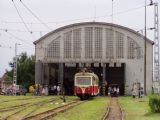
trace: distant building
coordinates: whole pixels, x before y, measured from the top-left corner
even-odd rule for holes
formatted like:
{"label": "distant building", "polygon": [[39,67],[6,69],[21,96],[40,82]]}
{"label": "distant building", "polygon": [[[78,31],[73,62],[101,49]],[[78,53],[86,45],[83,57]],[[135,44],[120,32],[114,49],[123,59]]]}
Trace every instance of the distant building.
{"label": "distant building", "polygon": [[[102,83],[102,77],[107,83],[107,85],[112,84],[118,84],[120,88],[120,95],[131,94],[131,90],[134,82],[140,83],[144,88],[144,47],[145,41],[144,36],[129,28],[115,24],[99,22],[85,22],[83,23],[78,23],[65,26],[57,29],[45,35],[38,40],[34,42],[35,46],[36,63],[35,76],[36,82],[37,84],[52,85],[61,83],[62,78],[65,84],[65,91],[69,93],[73,91],[73,86],[74,76],[77,71],[82,67],[90,67],[94,73],[98,75],[100,79],[100,86]],[[147,43],[146,54],[147,59],[146,62],[146,87],[147,93],[151,92],[152,88],[152,84],[153,52],[153,42],[147,38],[146,45]]]}
{"label": "distant building", "polygon": [[7,76],[7,74],[5,74],[1,77],[3,78],[0,78],[0,92],[1,94],[2,90],[4,90],[11,86],[12,86],[13,82],[9,80],[7,80],[9,81],[5,80]]}

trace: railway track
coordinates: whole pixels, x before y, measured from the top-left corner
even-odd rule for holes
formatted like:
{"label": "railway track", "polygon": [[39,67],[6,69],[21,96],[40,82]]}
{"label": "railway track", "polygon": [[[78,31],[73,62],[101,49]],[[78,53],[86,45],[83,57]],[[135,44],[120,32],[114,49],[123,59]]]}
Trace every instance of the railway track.
{"label": "railway track", "polygon": [[31,107],[36,106],[34,110],[33,112],[33,110],[26,115],[24,116],[27,116],[34,112],[39,108],[37,107],[43,106],[45,104],[55,101],[60,100],[58,99],[52,98],[50,99],[44,100],[37,103],[26,104],[18,105],[11,107],[5,108],[7,109],[3,108],[5,109],[0,109],[0,112],[12,111],[12,110],[16,111],[12,113],[3,118],[3,120],[8,120],[9,119],[13,120],[15,115],[16,115],[22,112],[23,110],[24,112],[27,108]]}
{"label": "railway track", "polygon": [[[17,105],[6,107],[0,108],[0,112],[4,112],[12,110],[21,108],[22,107],[28,107],[34,105],[38,105],[40,103],[44,103],[43,102],[48,100],[43,100],[43,101],[39,101],[39,103],[36,102],[34,103],[27,102],[27,103]],[[49,99],[52,100],[54,98]]]}
{"label": "railway track", "polygon": [[111,99],[110,97],[110,102],[108,107],[107,110],[107,111],[103,117],[102,120],[124,120],[124,117],[123,112],[118,102],[118,98],[114,97],[112,97]]}
{"label": "railway track", "polygon": [[27,117],[21,120],[44,120],[52,116],[54,116],[61,112],[63,112],[76,106],[84,102],[85,101],[74,101],[72,102],[71,102],[62,106],[49,110],[35,115],[28,117]]}
{"label": "railway track", "polygon": [[6,102],[10,102],[20,100],[27,100],[31,99],[40,98],[40,96],[35,96],[37,97],[27,98],[16,99],[6,100],[0,100],[0,103]]}

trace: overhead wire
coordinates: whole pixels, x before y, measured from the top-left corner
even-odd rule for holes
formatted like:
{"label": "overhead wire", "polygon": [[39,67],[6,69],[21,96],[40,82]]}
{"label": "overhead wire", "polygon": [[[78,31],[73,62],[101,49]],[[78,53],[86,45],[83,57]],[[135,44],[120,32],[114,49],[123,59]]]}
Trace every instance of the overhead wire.
{"label": "overhead wire", "polygon": [[[93,19],[93,17],[86,17],[82,18],[74,19],[66,20],[58,21],[44,22],[42,22],[46,24],[50,24],[54,23],[54,24],[58,23],[62,23],[75,21],[89,19]],[[138,7],[133,8],[118,12],[113,13],[115,15],[117,15],[125,13],[136,10],[140,9],[146,6],[143,5]],[[98,16],[96,16],[96,18],[111,17],[112,15],[112,13],[109,14],[106,14]],[[15,23],[22,24],[22,22],[18,22],[14,21],[13,22],[7,21],[3,21],[1,22],[10,23]],[[33,22],[28,22],[26,23],[24,24],[41,24],[43,23]]]}
{"label": "overhead wire", "polygon": [[12,46],[8,46],[0,45],[0,48],[8,48],[12,49],[14,47]]}
{"label": "overhead wire", "polygon": [[[28,32],[28,31],[17,29],[12,29],[4,28],[0,28],[1,31],[7,31],[5,30],[9,31],[20,32]],[[50,31],[39,31],[35,30],[35,31],[32,30],[32,32],[48,32]]]}
{"label": "overhead wire", "polygon": [[30,31],[30,30],[27,25],[26,25],[24,20],[19,11],[14,2],[14,0],[12,0],[14,6],[18,15],[23,23],[28,32],[30,33],[33,38],[34,39],[35,39],[34,34],[33,36],[32,31]]}
{"label": "overhead wire", "polygon": [[34,45],[28,42],[27,41],[27,40],[22,39],[7,31],[5,31],[7,34],[16,39],[20,41],[29,45]]}
{"label": "overhead wire", "polygon": [[133,8],[126,10],[115,13],[112,14],[117,15],[125,13],[136,10],[146,7],[144,6],[145,5]]}
{"label": "overhead wire", "polygon": [[51,28],[46,24],[34,13],[32,11],[29,7],[28,8],[26,4],[23,4],[25,3],[21,0],[20,1],[25,8],[32,14],[35,18],[47,28],[51,30],[53,29]]}
{"label": "overhead wire", "polygon": [[[24,24],[22,22],[18,21],[6,21],[2,20],[1,22],[3,23],[14,24]],[[25,24],[41,24],[43,23],[37,22],[25,22]],[[58,22],[45,22],[45,24],[53,23],[56,24]]]}
{"label": "overhead wire", "polygon": [[[13,29],[10,29],[10,32],[11,31],[23,32],[27,32],[28,30],[28,32],[32,33],[31,32],[26,24],[43,24],[45,23],[41,21],[41,23],[25,23],[24,19],[23,18],[20,14],[17,7],[16,6],[13,0],[12,0],[15,8],[16,8],[16,10],[18,14],[22,21],[23,22],[10,22],[13,23],[23,23],[25,26],[27,30],[27,31],[22,31]],[[115,13],[114,14],[116,15],[125,13],[131,11],[139,9],[143,7],[144,7],[144,5],[139,7],[129,9],[127,10]],[[63,22],[67,22],[79,20],[87,19],[94,18],[92,17],[87,17],[85,18],[75,19],[69,20],[59,21],[58,23]],[[9,34],[13,37],[17,39],[26,43],[25,41],[20,38],[19,38],[16,36],[8,32],[7,33]],[[105,14],[107,15],[100,16],[96,16],[96,18],[107,17],[108,15],[108,17],[112,15],[110,14]],[[36,18],[36,15],[21,1],[21,2],[26,8],[27,9],[31,11],[29,12],[32,12],[32,13]],[[9,31],[9,30],[9,29],[0,29],[4,31]],[[34,32],[43,32],[41,31],[31,31]],[[58,22],[47,22],[50,23],[56,23]],[[6,21],[5,21],[3,22],[10,23]],[[38,17],[37,18],[38,20]],[[28,42],[27,43],[28,45]]]}

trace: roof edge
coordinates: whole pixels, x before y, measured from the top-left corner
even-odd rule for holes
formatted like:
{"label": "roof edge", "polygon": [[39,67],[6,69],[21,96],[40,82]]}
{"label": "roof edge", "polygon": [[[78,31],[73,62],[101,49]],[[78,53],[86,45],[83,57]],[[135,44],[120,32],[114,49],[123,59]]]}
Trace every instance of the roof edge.
{"label": "roof edge", "polygon": [[[82,22],[80,23],[76,23],[63,26],[52,31],[46,34],[37,40],[33,42],[35,45],[42,40],[48,36],[52,34],[60,31],[64,29],[76,26],[85,25],[89,24],[106,25],[119,28],[127,30],[134,33],[139,36],[143,38],[144,40],[145,38],[145,36],[141,34],[130,28],[116,24],[103,22]],[[153,46],[154,42],[155,41],[153,41],[148,38],[146,38],[148,42],[150,42]]]}

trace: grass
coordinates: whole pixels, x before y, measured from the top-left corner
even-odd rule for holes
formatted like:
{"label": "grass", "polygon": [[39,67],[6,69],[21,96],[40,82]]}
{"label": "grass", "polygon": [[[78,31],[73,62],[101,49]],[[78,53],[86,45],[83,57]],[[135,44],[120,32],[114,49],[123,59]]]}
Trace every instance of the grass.
{"label": "grass", "polygon": [[147,96],[146,98],[145,96],[144,101],[140,102],[141,101],[137,98],[138,99],[134,99],[131,97],[119,97],[119,103],[120,103],[122,107],[125,112],[125,120],[160,120],[160,113],[152,113],[149,107],[148,102],[149,100]]}
{"label": "grass", "polygon": [[[20,105],[28,103],[37,103],[41,101],[51,99],[51,97],[35,97],[31,96],[33,97],[30,96],[31,99],[26,99],[30,97],[23,96],[23,99],[21,98],[22,96],[16,96],[16,99],[12,99],[14,98],[8,100],[10,101],[7,102],[1,102],[0,104],[0,108],[9,107],[13,106]],[[9,98],[12,96],[7,96],[6,97],[7,100],[8,98],[9,97]],[[14,95],[13,97],[15,97]]]}
{"label": "grass", "polygon": [[[61,97],[53,96],[45,96],[39,97],[35,96],[31,96],[27,95],[29,96],[0,96],[0,109],[6,107],[18,105],[26,103],[35,104],[33,103],[38,103],[45,100],[48,101],[52,98],[58,99],[55,101],[51,102],[47,102],[41,106],[37,106],[35,105],[28,107],[27,107],[22,111],[11,118],[9,119],[16,120],[22,118],[29,113],[32,113],[28,116],[37,114],[54,108],[61,106],[63,101]],[[106,97],[95,97],[94,99],[88,100],[85,102],[63,113],[58,114],[58,115],[53,118],[49,118],[49,120],[53,120],[51,119],[58,120],[100,120],[104,114],[106,110],[109,99]],[[144,101],[140,102],[138,98],[134,99],[131,97],[119,97],[119,102],[124,110],[125,112],[125,120],[160,120],[160,113],[152,113],[149,107],[148,102],[149,101],[148,97],[145,97]],[[9,111],[4,112],[0,112],[0,119],[8,116],[21,109],[22,109],[21,106],[20,108]],[[78,99],[80,99],[74,96],[66,96],[67,103]],[[54,104],[56,103],[54,102],[58,103],[60,104]],[[32,98],[33,99],[28,99],[28,98]],[[9,102],[4,102],[4,101],[8,101]],[[36,110],[33,112],[31,111]]]}
{"label": "grass", "polygon": [[[29,103],[29,105],[32,104],[38,103],[42,101],[46,101],[45,103],[40,106],[40,104],[38,105],[34,105],[27,107],[26,105],[25,110],[24,107],[14,108],[16,109],[8,111],[2,112],[0,112],[0,119],[5,118],[10,115],[22,109],[24,110],[22,111],[20,112],[15,115],[14,115],[8,119],[14,120],[21,119],[25,116],[29,114],[30,115],[28,116],[33,115],[49,110],[60,106],[64,104],[61,104],[63,101],[61,96],[40,96],[42,97],[36,96],[0,96],[0,109],[13,106],[17,105],[26,104],[24,103]],[[77,100],[78,98],[74,96],[66,96],[66,101],[67,99],[66,103],[70,103],[69,102]],[[56,101],[51,101],[49,100],[53,99]],[[60,104],[55,104],[55,102],[58,103]],[[28,98],[32,98],[33,99],[28,99]],[[4,101],[9,101],[7,102]]]}
{"label": "grass", "polygon": [[104,114],[106,110],[109,99],[106,97],[95,97],[95,98],[79,105],[63,113],[58,114],[58,115],[53,118],[48,119],[50,120],[77,120],[100,120]]}

